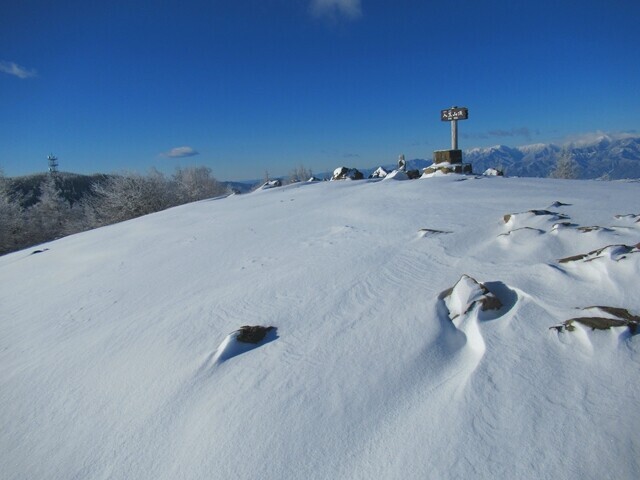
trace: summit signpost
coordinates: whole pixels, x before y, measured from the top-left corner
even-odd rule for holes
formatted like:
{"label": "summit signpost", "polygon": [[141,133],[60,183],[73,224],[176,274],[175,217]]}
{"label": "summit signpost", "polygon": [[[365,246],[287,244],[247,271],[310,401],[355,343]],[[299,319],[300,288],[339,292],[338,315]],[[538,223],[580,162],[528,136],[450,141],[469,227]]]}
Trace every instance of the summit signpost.
{"label": "summit signpost", "polygon": [[455,106],[448,109],[441,110],[441,120],[451,122],[451,150],[458,150],[457,131],[458,133],[457,120],[464,120],[468,119],[468,109],[465,107],[457,107]]}
{"label": "summit signpost", "polygon": [[458,130],[457,121],[468,119],[468,109],[465,107],[454,106],[447,109],[441,110],[440,115],[441,121],[451,122],[451,149],[435,151],[433,155],[434,163],[431,167],[425,169],[425,173],[433,173],[439,170],[445,173],[471,173],[471,164],[462,164],[462,151],[458,149]]}

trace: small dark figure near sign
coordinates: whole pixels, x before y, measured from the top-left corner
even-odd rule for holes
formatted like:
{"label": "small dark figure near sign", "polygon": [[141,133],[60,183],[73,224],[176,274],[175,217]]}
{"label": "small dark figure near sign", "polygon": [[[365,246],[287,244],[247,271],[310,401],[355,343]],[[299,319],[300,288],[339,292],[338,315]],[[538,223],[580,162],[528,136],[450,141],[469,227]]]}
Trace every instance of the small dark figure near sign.
{"label": "small dark figure near sign", "polygon": [[399,156],[398,163],[398,170],[402,171],[406,171],[406,162],[404,154],[402,154]]}

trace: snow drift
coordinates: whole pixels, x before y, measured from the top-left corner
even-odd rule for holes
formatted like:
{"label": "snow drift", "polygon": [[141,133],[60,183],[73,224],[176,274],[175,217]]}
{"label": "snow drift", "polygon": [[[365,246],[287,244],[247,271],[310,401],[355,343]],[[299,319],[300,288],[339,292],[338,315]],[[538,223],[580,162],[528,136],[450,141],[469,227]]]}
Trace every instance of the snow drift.
{"label": "snow drift", "polygon": [[[444,176],[410,181],[364,181],[302,183],[186,205],[127,222],[75,235],[28,250],[0,257],[0,470],[7,479],[113,479],[484,478],[640,478],[640,346],[632,328],[640,313],[639,277],[640,183]],[[244,324],[276,327],[256,344],[241,344],[238,329]]]}

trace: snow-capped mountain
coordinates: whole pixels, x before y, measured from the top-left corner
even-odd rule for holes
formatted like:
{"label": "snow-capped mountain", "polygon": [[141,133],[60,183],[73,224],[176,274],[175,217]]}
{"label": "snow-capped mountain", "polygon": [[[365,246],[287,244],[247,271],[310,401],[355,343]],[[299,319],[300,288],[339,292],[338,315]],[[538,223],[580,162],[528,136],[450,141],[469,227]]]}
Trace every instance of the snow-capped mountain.
{"label": "snow-capped mountain", "polygon": [[640,137],[614,138],[607,136],[602,136],[595,141],[587,143],[570,144],[564,147],[553,144],[539,144],[523,146],[513,148],[502,145],[486,148],[474,148],[464,152],[464,161],[472,163],[474,172],[481,172],[491,167],[502,169],[507,175],[512,176],[547,177],[555,167],[559,155],[565,148],[572,155],[579,167],[579,178],[590,179],[611,179],[640,178]]}

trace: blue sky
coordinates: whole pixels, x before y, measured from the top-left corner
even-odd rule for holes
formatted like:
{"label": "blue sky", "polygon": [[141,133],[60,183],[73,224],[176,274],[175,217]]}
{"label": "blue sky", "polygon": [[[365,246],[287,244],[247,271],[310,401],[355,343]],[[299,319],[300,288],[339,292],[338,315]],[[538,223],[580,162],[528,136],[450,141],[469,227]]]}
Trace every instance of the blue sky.
{"label": "blue sky", "polygon": [[62,170],[85,173],[133,170],[143,173],[153,166],[170,174],[177,166],[206,165],[221,180],[261,178],[267,169],[271,175],[284,175],[300,164],[319,172],[343,165],[359,167],[393,163],[401,152],[408,158],[431,158],[433,150],[450,147],[450,125],[440,121],[440,110],[456,104],[469,107],[469,120],[459,122],[461,149],[498,144],[517,145],[554,141],[599,131],[614,133],[640,131],[640,34],[638,0],[446,0],[357,0],[63,1],[3,2],[0,24],[0,167],[9,177],[46,170],[46,155],[56,153]]}

